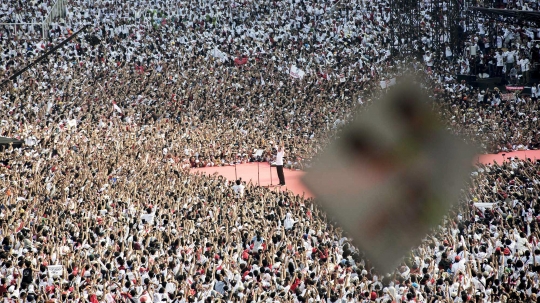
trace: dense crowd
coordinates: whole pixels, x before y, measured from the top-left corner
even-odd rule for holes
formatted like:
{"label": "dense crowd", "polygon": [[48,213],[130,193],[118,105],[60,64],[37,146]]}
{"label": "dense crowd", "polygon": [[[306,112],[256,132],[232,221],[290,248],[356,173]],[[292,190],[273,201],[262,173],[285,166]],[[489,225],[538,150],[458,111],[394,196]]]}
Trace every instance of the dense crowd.
{"label": "dense crowd", "polygon": [[[540,208],[537,204],[540,166],[539,162],[511,160],[501,165],[480,166],[473,174],[470,188],[464,196],[467,202],[451,212],[443,224],[390,275],[382,275],[370,267],[339,229],[335,229],[310,201],[286,192],[272,192],[250,184],[234,186],[220,177],[204,177],[176,169],[166,158],[153,157],[159,150],[144,149],[155,142],[137,142],[127,136],[121,142],[104,144],[96,134],[87,141],[75,131],[67,131],[58,138],[58,142],[69,142],[64,137],[70,136],[74,147],[59,144],[59,152],[28,150],[9,150],[10,165],[2,168],[3,201],[0,215],[2,222],[2,261],[0,293],[16,302],[84,302],[208,302],[222,299],[227,302],[261,301],[270,302],[340,302],[411,302],[523,302],[529,299],[533,301],[538,293],[538,220]],[[62,270],[51,273],[49,266],[63,265]],[[154,129],[165,128],[159,124]]]}
{"label": "dense crowd", "polygon": [[[88,23],[89,30],[0,90],[0,135],[25,139],[25,148],[4,152],[0,169],[2,248],[0,255],[0,294],[10,302],[282,302],[511,302],[534,301],[538,292],[536,224],[528,218],[537,216],[537,163],[513,161],[502,166],[482,167],[474,174],[467,202],[446,219],[435,238],[428,238],[393,274],[379,273],[311,201],[287,192],[273,192],[248,184],[231,184],[220,177],[191,175],[188,168],[272,160],[272,147],[278,142],[285,143],[290,167],[304,167],[356,110],[365,108],[382,89],[380,83],[400,75],[399,63],[390,57],[390,39],[388,1],[261,1],[249,2],[97,1],[71,0],[66,19],[52,23],[50,40],[43,42],[40,26],[5,27],[1,33],[0,76],[3,80]],[[432,79],[428,87],[435,100],[434,105],[453,130],[481,143],[489,151],[538,148],[536,97],[502,101],[499,92],[476,90],[455,80],[465,55],[455,54],[441,58],[432,58],[430,16],[424,11],[418,46],[428,60],[408,62]],[[51,9],[49,0],[1,4],[0,19],[4,22],[36,22]],[[470,201],[499,202],[487,211],[466,204]],[[521,48],[520,36],[515,35],[507,43]],[[257,159],[254,150],[265,149],[264,155]],[[292,65],[301,71],[291,76]]]}
{"label": "dense crowd", "polygon": [[[440,111],[454,132],[466,135],[489,152],[535,149],[539,146],[539,134],[537,130],[537,101],[540,95],[540,84],[533,82],[532,74],[538,72],[540,65],[540,28],[530,23],[514,24],[511,18],[490,19],[483,16],[478,16],[473,26],[466,30],[471,33],[460,55],[455,57],[447,45],[446,50],[439,50],[440,57],[435,56],[436,50],[424,53],[424,67],[434,84],[429,89],[437,103]],[[500,79],[494,82],[500,86],[483,87],[474,86],[467,80],[460,80],[458,75],[475,76],[479,83],[483,78]],[[519,86],[514,90],[505,92],[499,89],[502,85]],[[522,91],[525,86],[530,87],[530,92]]]}
{"label": "dense crowd", "polygon": [[[369,7],[363,2],[322,6],[305,3],[303,7],[290,10],[292,3],[266,3],[250,6],[220,2],[209,2],[195,8],[158,1],[149,7],[140,1],[126,2],[122,7],[110,2],[80,1],[67,8],[69,24],[61,21],[52,24],[50,41],[41,41],[41,31],[35,27],[18,27],[24,36],[8,30],[2,32],[4,50],[0,57],[4,79],[85,24],[91,24],[91,30],[70,43],[50,59],[21,76],[11,88],[3,90],[3,135],[25,137],[27,132],[20,128],[28,115],[49,115],[35,124],[37,134],[50,125],[65,125],[68,120],[82,120],[81,109],[92,108],[92,122],[107,122],[114,114],[129,124],[141,124],[150,119],[169,119],[181,130],[189,129],[175,155],[193,166],[208,166],[256,160],[253,156],[254,149],[266,149],[263,159],[268,159],[272,138],[287,141],[290,166],[303,167],[359,105],[368,104],[381,88],[378,81],[385,81],[399,74],[398,63],[389,57],[387,28],[388,4],[380,1],[376,7]],[[443,92],[446,96],[438,98],[448,110],[464,101],[459,95],[467,97],[469,105],[481,94],[456,81],[456,74],[473,73],[472,59],[463,54],[444,53],[439,59],[432,48],[429,15],[423,10],[425,24],[417,42],[425,61],[416,65],[431,75],[433,94]],[[511,126],[509,137],[521,138],[513,141],[498,134],[476,136],[489,152],[504,150],[500,142],[510,143],[510,149],[535,144],[521,139],[533,137],[535,133],[518,134]],[[527,45],[525,51],[530,57],[529,68],[538,60],[539,49],[529,43],[538,29],[529,29],[520,35],[506,35],[503,45],[519,49]],[[499,49],[481,41],[493,38],[480,23],[476,40],[480,55]],[[12,21],[29,19],[28,15],[11,13],[26,10],[4,5],[5,17]],[[305,72],[303,79],[291,78],[289,71],[293,65]],[[288,22],[270,17],[283,11],[292,16]],[[497,105],[502,100],[484,93],[487,97],[484,103]],[[502,72],[509,73],[507,68],[510,56],[504,53]],[[31,2],[40,7],[46,12],[46,2]],[[212,123],[220,127],[201,127],[202,123]],[[533,101],[539,89],[534,84]],[[515,63],[525,60],[516,56]],[[498,118],[496,124],[504,124]]]}
{"label": "dense crowd", "polygon": [[[449,129],[456,133],[465,135],[484,149],[493,152],[499,152],[521,150],[533,150],[539,148],[540,134],[537,127],[538,123],[537,112],[538,108],[537,97],[523,96],[518,92],[514,94],[510,100],[501,100],[501,91],[496,88],[492,90],[488,89],[482,90],[464,84],[456,87],[455,93],[442,90],[433,92],[438,99],[442,101],[435,106],[448,123]],[[454,100],[451,105],[443,101]]]}
{"label": "dense crowd", "polygon": [[[536,102],[540,94],[540,85],[533,77],[533,73],[537,75],[540,68],[540,29],[534,21],[524,22],[512,17],[485,15],[469,11],[469,16],[460,20],[460,30],[469,33],[464,40],[459,53],[455,54],[447,43],[443,49],[429,49],[423,53],[424,66],[433,83],[431,93],[438,102],[441,112],[452,129],[458,133],[467,135],[489,152],[538,149],[538,134],[536,126]],[[492,8],[537,10],[537,1],[478,1],[475,5]],[[473,87],[468,80],[461,80],[458,75],[475,76],[479,84],[485,78],[495,79],[488,88],[483,85]],[[499,88],[505,85],[516,87],[516,90],[503,92]],[[530,92],[522,91],[525,86],[530,88]]]}
{"label": "dense crowd", "polygon": [[[371,90],[372,83],[366,83],[377,71],[378,66],[387,56],[378,52],[378,46],[383,45],[383,29],[381,17],[372,18],[367,27],[361,19],[372,12],[349,4],[351,20],[345,24],[335,24],[331,20],[339,16],[328,6],[306,4],[309,15],[298,9],[289,10],[293,3],[264,3],[251,7],[221,2],[206,2],[188,10],[181,5],[172,8],[158,1],[153,10],[148,10],[143,1],[133,1],[113,10],[103,1],[101,8],[94,2],[76,1],[68,13],[74,25],[52,24],[52,41],[12,40],[13,36],[3,35],[9,45],[2,59],[6,77],[86,23],[92,23],[92,31],[66,46],[44,63],[21,76],[11,89],[3,91],[3,135],[26,137],[22,124],[32,124],[39,137],[45,128],[59,127],[74,119],[81,123],[86,119],[94,124],[107,123],[116,115],[126,124],[143,124],[150,120],[166,119],[181,131],[183,136],[178,143],[179,148],[167,147],[177,156],[212,165],[237,161],[237,157],[249,156],[255,148],[268,148],[273,138],[286,141],[291,164],[312,156],[325,140],[330,130],[337,128],[361,101],[359,87]],[[289,71],[293,64],[306,72],[304,79],[291,79]],[[269,16],[279,15],[286,10],[291,20],[272,20]],[[366,62],[355,58],[359,54],[370,57]],[[202,127],[203,123],[218,127]],[[117,104],[117,111],[113,110],[113,102]],[[341,23],[348,17],[339,17]],[[85,117],[88,109],[92,116]],[[360,34],[368,35],[364,40]]]}
{"label": "dense crowd", "polygon": [[480,6],[490,8],[504,9],[513,10],[536,11],[540,10],[537,0],[520,1],[506,0],[484,0],[477,3]]}
{"label": "dense crowd", "polygon": [[[455,60],[455,74],[478,76],[479,79],[500,77],[503,84],[524,85],[539,85],[532,82],[531,74],[537,70],[540,63],[540,29],[535,22],[518,22],[515,18],[507,17],[499,17],[494,19],[479,15],[471,25],[461,20],[461,28],[471,33],[464,45],[462,56],[454,57],[448,44],[445,50],[441,50],[444,54],[445,59],[451,63]],[[450,66],[433,64],[432,55],[426,54],[425,59],[427,64],[436,69],[446,69]]]}

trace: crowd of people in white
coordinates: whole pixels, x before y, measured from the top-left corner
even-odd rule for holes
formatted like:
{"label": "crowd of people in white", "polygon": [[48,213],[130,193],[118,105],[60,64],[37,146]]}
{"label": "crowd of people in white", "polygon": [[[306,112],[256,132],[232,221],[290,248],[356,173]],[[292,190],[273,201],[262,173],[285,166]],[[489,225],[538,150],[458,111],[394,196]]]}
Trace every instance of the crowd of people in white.
{"label": "crowd of people in white", "polygon": [[[382,89],[381,83],[402,73],[399,64],[390,55],[391,42],[388,1],[257,1],[71,0],[65,18],[51,24],[50,39],[43,40],[40,25],[0,26],[0,78],[7,78],[88,23],[90,29],[0,90],[0,135],[25,139],[25,149],[9,149],[2,154],[0,174],[1,204],[0,294],[6,302],[356,302],[508,302],[537,301],[540,252],[537,246],[538,163],[516,161],[501,166],[481,167],[472,180],[467,202],[500,201],[489,208],[465,204],[448,216],[435,237],[429,237],[393,274],[380,273],[310,201],[289,192],[273,192],[248,184],[240,197],[226,179],[189,174],[189,168],[269,159],[276,141],[285,143],[289,165],[302,168],[357,109],[365,108]],[[537,141],[536,95],[500,102],[497,93],[481,92],[455,80],[468,54],[446,54],[442,59],[432,56],[430,17],[426,5],[421,15],[425,26],[418,34],[418,46],[425,59],[412,62],[433,81],[430,88],[441,113],[452,129],[482,143],[487,151],[536,147]],[[0,22],[35,23],[47,14],[53,1],[4,1],[0,7]],[[521,34],[504,38],[506,52],[525,47],[533,55],[535,48]],[[480,25],[472,41],[479,45],[479,53],[484,53],[486,34]],[[268,150],[260,160],[252,152],[260,147]]]}
{"label": "crowd of people in white", "polygon": [[537,0],[514,1],[500,0],[487,0],[485,1],[479,1],[478,3],[482,7],[501,9],[515,10],[532,11],[539,11],[540,9],[539,4]]}

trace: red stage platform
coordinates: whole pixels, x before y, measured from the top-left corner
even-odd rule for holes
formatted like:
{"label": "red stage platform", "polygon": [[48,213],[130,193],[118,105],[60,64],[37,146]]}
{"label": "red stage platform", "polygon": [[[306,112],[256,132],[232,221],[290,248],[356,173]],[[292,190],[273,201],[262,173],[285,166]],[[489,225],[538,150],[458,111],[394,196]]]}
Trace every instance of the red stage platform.
{"label": "red stage platform", "polygon": [[[238,178],[241,178],[247,182],[251,180],[253,184],[259,184],[263,186],[275,185],[279,184],[279,181],[275,167],[270,167],[269,163],[247,163],[247,164],[236,165],[236,174]],[[299,195],[304,194],[306,198],[313,196],[301,181],[301,178],[305,172],[287,169],[284,170],[286,185],[281,187],[277,186],[273,188],[277,190],[289,190]],[[217,172],[229,180],[234,180],[236,179],[234,166],[226,166],[224,167],[210,167],[194,169],[192,170],[211,175]]]}
{"label": "red stage platform", "polygon": [[[275,167],[270,168],[268,163],[249,163],[236,166],[236,176],[247,182],[251,180],[253,184],[259,184],[263,186],[267,186],[273,184],[275,185],[279,183]],[[289,190],[296,194],[300,195],[304,194],[307,197],[313,197],[312,194],[302,182],[301,178],[305,172],[293,170],[284,169],[286,182],[286,186],[282,187],[277,186],[272,188],[276,190]],[[522,159],[530,158],[532,160],[540,159],[540,151],[520,151],[504,153],[480,155],[473,159],[474,163],[480,162],[486,164],[496,161],[500,164],[509,157],[516,157]],[[194,173],[196,171],[211,175],[217,172],[219,174],[230,180],[236,180],[234,165],[224,167],[212,167],[193,169]]]}
{"label": "red stage platform", "polygon": [[500,164],[504,161],[507,161],[507,157],[516,157],[520,159],[525,159],[529,158],[533,161],[540,158],[540,150],[528,150],[526,151],[522,151],[508,152],[496,154],[490,154],[480,155],[478,158],[480,162],[485,164],[489,163],[493,163],[495,161]]}

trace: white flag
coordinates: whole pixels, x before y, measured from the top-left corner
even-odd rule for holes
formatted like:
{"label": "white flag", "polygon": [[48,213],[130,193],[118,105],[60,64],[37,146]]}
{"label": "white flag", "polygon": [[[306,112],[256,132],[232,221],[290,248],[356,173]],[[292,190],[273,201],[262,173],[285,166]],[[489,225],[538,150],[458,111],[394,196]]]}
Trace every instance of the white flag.
{"label": "white flag", "polygon": [[396,84],[396,78],[391,78],[393,79],[380,81],[380,84],[381,88],[387,88],[392,86]]}
{"label": "white flag", "polygon": [[50,278],[55,276],[59,277],[62,276],[63,268],[63,266],[62,265],[51,265],[47,267],[48,273]]}
{"label": "white flag", "polygon": [[75,119],[70,119],[72,120],[67,120],[67,124],[70,128],[72,127],[76,127],[77,125],[77,120]]}
{"label": "white flag", "polygon": [[43,42],[39,42],[35,45],[37,50],[41,50],[41,51],[45,50],[45,44]]}
{"label": "white flag", "polygon": [[113,101],[113,108],[120,113],[122,113],[122,109],[116,104],[117,103]]}
{"label": "white flag", "polygon": [[222,62],[226,62],[228,59],[227,55],[223,52],[221,51],[216,47],[211,51],[211,55],[216,58],[219,58]]}
{"label": "white flag", "polygon": [[298,68],[294,65],[292,65],[290,69],[290,76],[294,78],[301,79],[304,77],[305,73],[304,71]]}

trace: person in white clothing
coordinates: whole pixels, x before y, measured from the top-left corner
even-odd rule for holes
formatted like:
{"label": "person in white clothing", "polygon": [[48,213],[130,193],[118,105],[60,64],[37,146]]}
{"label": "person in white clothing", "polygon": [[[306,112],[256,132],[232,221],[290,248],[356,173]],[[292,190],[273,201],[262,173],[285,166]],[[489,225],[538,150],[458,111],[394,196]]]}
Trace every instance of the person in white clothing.
{"label": "person in white clothing", "polygon": [[242,198],[244,194],[244,191],[245,187],[242,183],[240,178],[239,180],[236,180],[236,184],[232,187],[235,194],[236,198]]}
{"label": "person in white clothing", "polygon": [[515,63],[515,57],[516,51],[513,50],[509,51],[511,50],[507,51],[502,55],[506,58],[506,68],[507,72],[509,71],[514,67]]}
{"label": "person in white clothing", "polygon": [[521,67],[522,76],[523,76],[522,80],[525,85],[526,85],[529,83],[530,79],[529,73],[530,65],[530,60],[526,57],[525,57],[518,61]]}
{"label": "person in white clothing", "polygon": [[427,51],[424,57],[424,60],[428,68],[432,68],[433,66],[434,61],[432,55],[429,51]]}
{"label": "person in white clothing", "polygon": [[496,72],[496,76],[501,76],[502,74],[504,63],[504,58],[501,52],[499,51],[495,56],[497,62],[496,66],[497,66]]}
{"label": "person in white clothing", "polygon": [[284,220],[284,226],[285,230],[292,229],[294,225],[297,222],[292,218],[292,214],[287,212],[286,217]]}
{"label": "person in white clothing", "polygon": [[279,184],[280,186],[284,186],[285,185],[285,181],[283,169],[284,145],[281,145],[277,147],[276,163],[276,167],[279,180]]}

